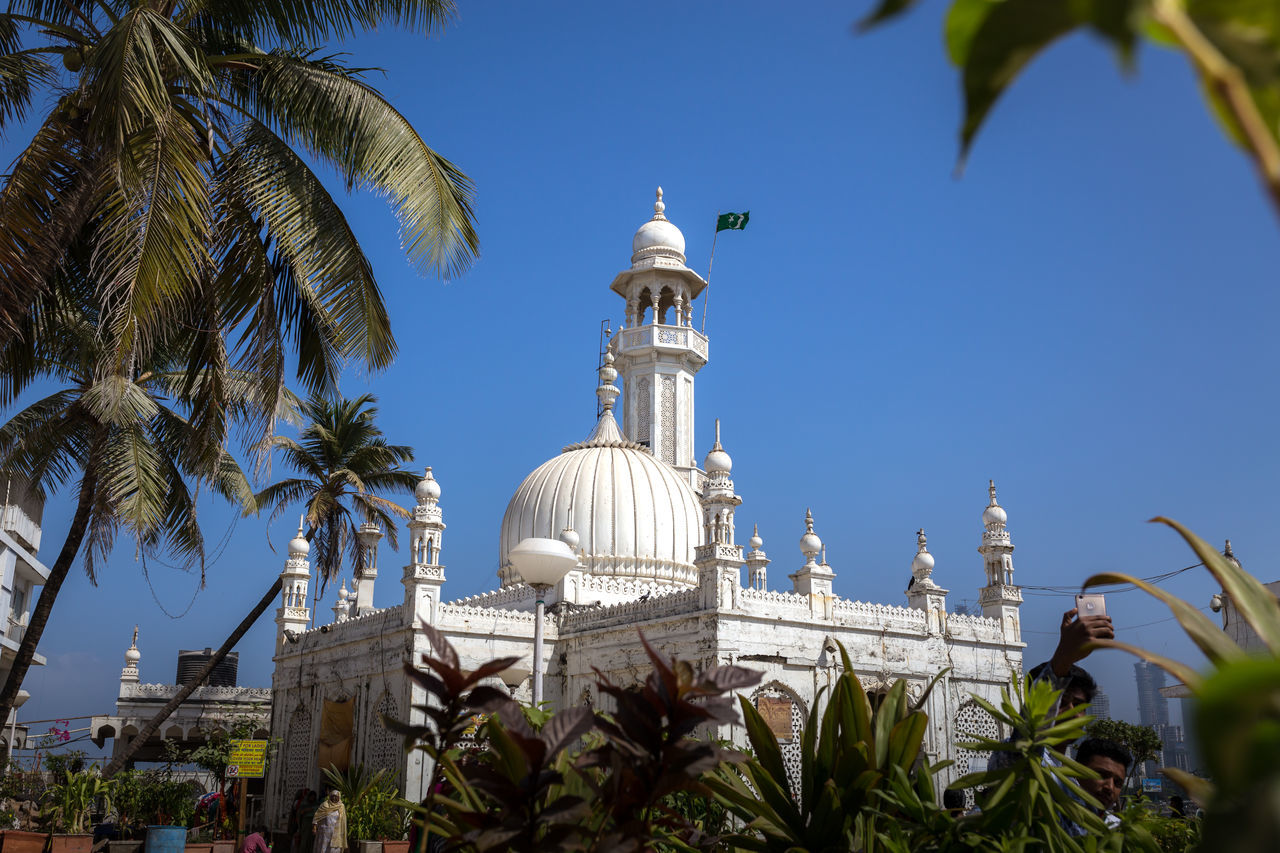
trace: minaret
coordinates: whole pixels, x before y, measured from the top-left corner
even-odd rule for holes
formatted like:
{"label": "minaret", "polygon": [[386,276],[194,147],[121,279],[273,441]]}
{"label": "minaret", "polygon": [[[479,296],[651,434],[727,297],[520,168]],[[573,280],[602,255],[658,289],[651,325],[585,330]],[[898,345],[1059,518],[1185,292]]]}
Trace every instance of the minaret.
{"label": "minaret", "polygon": [[765,591],[767,587],[767,567],[770,562],[762,547],[764,543],[759,534],[758,524],[753,526],[753,533],[748,543],[751,548],[746,557],[746,564],[748,568],[748,586],[755,591]]}
{"label": "minaret", "polygon": [[704,468],[708,476],[704,486],[701,501],[704,511],[704,542],[734,545],[734,511],[743,501],[734,492],[734,487],[731,479],[732,459],[722,446],[720,439],[720,420],[715,419],[715,441],[713,447],[704,460]]}
{"label": "minaret", "polygon": [[983,512],[984,533],[978,550],[983,556],[987,584],[980,591],[979,601],[984,617],[997,619],[1001,625],[1006,642],[1020,642],[1020,623],[1019,610],[1022,600],[1021,589],[1014,584],[1012,554],[1014,548],[1007,527],[1007,514],[997,501],[993,479],[989,484],[989,504]]}
{"label": "minaret", "polygon": [[139,673],[138,664],[140,660],[140,652],[137,647],[138,628],[135,624],[131,645],[125,653],[125,664],[120,678],[121,682],[136,683],[139,681]]}
{"label": "minaret", "polygon": [[696,464],[694,441],[694,376],[708,361],[708,339],[693,327],[693,300],[703,291],[707,282],[685,265],[685,240],[680,230],[665,218],[662,188],[658,188],[653,217],[634,234],[631,268],[617,275],[610,287],[625,300],[625,325],[610,343],[623,379],[623,432],[630,440],[647,445],[658,459],[680,470],[696,490],[701,486]]}
{"label": "minaret", "polygon": [[354,579],[356,598],[356,606],[354,611],[349,613],[349,617],[354,617],[374,611],[373,599],[377,573],[377,554],[378,544],[384,535],[380,526],[373,522],[366,522],[357,529],[356,536],[362,550],[362,565],[357,569]]}
{"label": "minaret", "polygon": [[814,521],[811,511],[806,509],[806,533],[800,538],[799,547],[806,560],[805,566],[789,576],[793,582],[793,592],[811,597],[811,609],[816,613],[822,613],[830,617],[830,601],[833,595],[833,581],[835,574],[825,562],[819,563],[816,558],[823,550],[823,543],[814,531]]}
{"label": "minaret", "polygon": [[419,619],[433,625],[437,619],[437,610],[445,577],[445,567],[439,562],[445,525],[439,502],[441,487],[433,475],[432,469],[429,465],[425,470],[424,476],[415,489],[416,505],[408,525],[411,543],[410,562],[404,569],[402,581],[405,588],[405,615],[408,622],[415,625]]}
{"label": "minaret", "polygon": [[307,605],[307,597],[310,566],[307,556],[311,546],[304,536],[301,518],[296,537],[290,541],[285,567],[281,574],[281,606],[277,610],[277,653],[281,652],[288,641],[288,635],[307,631],[311,613]]}
{"label": "minaret", "polygon": [[732,460],[721,444],[719,419],[715,423],[715,443],[703,462],[708,475],[701,500],[704,513],[704,544],[695,548],[695,564],[699,570],[699,580],[706,608],[738,608],[741,588],[741,568],[744,564],[742,547],[734,543],[734,511],[743,501],[735,494],[731,478]]}
{"label": "minaret", "polygon": [[929,633],[941,633],[945,627],[946,610],[945,597],[948,591],[938,586],[931,578],[936,559],[927,550],[927,538],[923,529],[917,530],[917,552],[911,563],[911,579],[906,593],[910,607],[924,611],[927,615]]}

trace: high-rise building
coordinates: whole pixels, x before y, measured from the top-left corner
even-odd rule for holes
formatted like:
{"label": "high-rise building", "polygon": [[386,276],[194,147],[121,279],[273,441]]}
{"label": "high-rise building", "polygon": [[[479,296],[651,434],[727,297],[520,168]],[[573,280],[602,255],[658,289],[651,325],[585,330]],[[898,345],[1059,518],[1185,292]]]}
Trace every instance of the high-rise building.
{"label": "high-rise building", "polygon": [[1098,690],[1090,706],[1089,712],[1095,719],[1102,720],[1112,720],[1110,697],[1101,689]]}
{"label": "high-rise building", "polygon": [[1160,727],[1169,725],[1168,700],[1158,691],[1165,686],[1165,671],[1154,664],[1145,661],[1135,662],[1135,671],[1140,725]]}

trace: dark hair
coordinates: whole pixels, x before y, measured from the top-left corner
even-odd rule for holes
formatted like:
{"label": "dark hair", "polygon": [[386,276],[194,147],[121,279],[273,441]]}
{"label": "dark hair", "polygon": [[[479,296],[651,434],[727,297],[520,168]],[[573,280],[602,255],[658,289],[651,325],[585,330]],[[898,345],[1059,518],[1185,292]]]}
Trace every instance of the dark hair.
{"label": "dark hair", "polygon": [[1121,744],[1112,740],[1101,738],[1090,738],[1082,742],[1078,748],[1075,760],[1082,764],[1087,764],[1089,759],[1096,756],[1106,757],[1120,763],[1127,771],[1133,760],[1132,754]]}
{"label": "dark hair", "polygon": [[965,804],[964,794],[958,790],[948,789],[944,789],[942,800],[944,808],[949,809],[963,809]]}
{"label": "dark hair", "polygon": [[[1092,702],[1098,691],[1098,686],[1095,680],[1088,672],[1078,665],[1072,665],[1065,679],[1062,689],[1064,693],[1074,687],[1081,688],[1087,702]],[[1038,680],[1050,665],[1050,662],[1044,662],[1034,667],[1027,675],[1033,680]]]}

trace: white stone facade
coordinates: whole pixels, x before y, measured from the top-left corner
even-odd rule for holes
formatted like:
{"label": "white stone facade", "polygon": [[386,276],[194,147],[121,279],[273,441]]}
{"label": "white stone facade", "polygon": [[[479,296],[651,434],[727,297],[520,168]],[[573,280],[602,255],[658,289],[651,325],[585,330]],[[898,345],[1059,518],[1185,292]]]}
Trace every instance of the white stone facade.
{"label": "white stone facade", "polygon": [[[856,671],[870,692],[903,678],[918,698],[937,672],[949,670],[926,700],[931,723],[924,744],[930,760],[956,759],[951,776],[967,771],[971,755],[955,745],[974,732],[992,734],[994,723],[969,698],[974,692],[993,702],[1021,669],[1020,592],[1013,582],[1012,543],[992,484],[979,549],[987,567],[981,615],[950,614],[921,530],[905,606],[852,601],[833,594],[834,567],[828,565],[813,515],[808,515],[789,589],[769,589],[765,543],[756,530],[746,550],[735,542],[739,498],[731,480],[733,462],[719,438],[699,468],[692,452],[694,374],[708,359],[707,339],[692,328],[692,303],[706,283],[684,265],[683,236],[665,217],[660,191],[654,217],[637,232],[631,266],[611,286],[626,302],[626,326],[615,335],[599,372],[601,415],[592,436],[535,470],[512,498],[500,531],[500,589],[457,601],[443,601],[441,488],[429,471],[417,491],[403,604],[380,611],[354,604],[342,591],[332,624],[308,630],[306,540],[294,539],[286,566],[273,679],[272,732],[285,746],[268,779],[267,818],[280,826],[296,789],[320,785],[317,745],[324,702],[355,701],[349,761],[396,772],[407,799],[421,799],[428,768],[379,723],[379,713],[403,719],[424,699],[402,668],[427,648],[415,622],[425,620],[449,636],[466,668],[509,654],[525,662],[503,676],[516,698],[530,699],[535,595],[506,556],[523,537],[556,538],[577,545],[578,566],[545,595],[544,693],[553,707],[608,703],[596,690],[596,668],[618,683],[639,681],[650,668],[636,633],[641,630],[656,648],[702,667],[733,663],[763,671],[763,682],[750,695],[789,700],[793,732],[840,668],[837,640],[847,648]],[[789,763],[800,761],[794,737],[783,749]],[[624,423],[619,427],[612,409],[621,395]],[[720,735],[744,741],[743,731],[728,726]],[[776,730],[785,735],[785,720],[775,718]]]}

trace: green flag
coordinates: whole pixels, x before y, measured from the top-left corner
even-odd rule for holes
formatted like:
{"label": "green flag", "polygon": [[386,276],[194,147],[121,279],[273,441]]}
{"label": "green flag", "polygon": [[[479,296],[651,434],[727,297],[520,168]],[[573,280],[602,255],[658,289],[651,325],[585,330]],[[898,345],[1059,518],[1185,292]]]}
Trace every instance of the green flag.
{"label": "green flag", "polygon": [[722,230],[744,230],[749,220],[749,210],[742,213],[727,213],[719,215],[716,230],[717,233]]}

